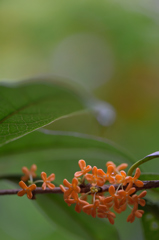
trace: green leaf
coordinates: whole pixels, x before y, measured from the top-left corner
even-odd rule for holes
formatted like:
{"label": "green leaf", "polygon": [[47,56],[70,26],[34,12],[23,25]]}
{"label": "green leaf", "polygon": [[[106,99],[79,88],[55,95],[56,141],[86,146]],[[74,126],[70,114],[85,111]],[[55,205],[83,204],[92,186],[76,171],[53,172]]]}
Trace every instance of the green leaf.
{"label": "green leaf", "polygon": [[[8,196],[1,196],[0,198],[1,214],[0,223],[0,231],[1,239],[10,240],[19,240],[23,239],[24,240],[30,239],[39,240],[48,239],[50,240],[49,235],[53,235],[54,231],[58,230],[56,226],[52,223],[51,225],[44,217],[37,208],[33,205],[34,201],[30,200],[25,196],[21,198],[15,195],[12,195]],[[8,181],[2,181],[4,182],[0,182],[0,188],[3,189],[7,189],[14,188],[16,187],[12,184],[7,182]],[[52,239],[54,239],[53,236]]]}
{"label": "green leaf", "polygon": [[57,82],[37,82],[6,86],[2,85],[0,87],[0,142],[0,146],[4,144],[14,140],[56,120],[67,115],[79,110],[83,109],[82,102],[81,104],[82,98],[81,100],[74,89],[74,91],[67,87],[61,84],[57,84]]}
{"label": "green leaf", "polygon": [[141,220],[142,220],[144,232],[145,238],[145,240],[150,240],[148,239],[154,240],[158,239],[159,233],[159,204],[151,201],[152,200],[147,200],[146,203],[145,207],[143,209],[145,212]]}
{"label": "green leaf", "polygon": [[[55,179],[56,183],[61,184],[64,178],[66,178],[70,181],[74,174],[74,172],[79,170],[78,161],[79,159],[84,158],[88,164],[95,165],[100,168],[106,169],[105,162],[111,160],[118,164],[122,162],[131,163],[132,159],[130,156],[118,147],[105,139],[82,134],[61,132],[56,132],[57,135],[49,135],[36,131],[29,134],[20,139],[18,139],[5,145],[0,148],[0,168],[3,175],[8,173],[13,174],[20,172],[21,167],[24,166],[30,167],[34,162],[38,167],[38,176],[42,170],[49,174],[53,172],[57,175]],[[62,195],[59,196],[54,194],[55,195],[37,195],[37,201],[50,218],[54,218],[53,221],[60,226],[72,234],[77,234],[80,228],[79,235],[81,239],[108,239],[106,238],[119,239],[115,228],[108,223],[100,219],[95,219],[83,213],[77,214],[74,209],[68,207],[66,203],[63,200]],[[14,179],[12,175],[8,176],[4,178],[10,177],[10,180],[17,180],[17,174]],[[68,226],[68,223],[72,223],[70,219],[77,219],[74,223]],[[65,216],[62,221],[61,216]]]}
{"label": "green leaf", "polygon": [[82,239],[99,240],[111,239],[118,240],[118,235],[116,229],[106,221],[96,218],[95,219],[90,216],[89,216],[82,212],[80,214],[78,213],[74,210],[74,206],[68,207],[68,206],[64,201],[63,196],[61,195],[56,194],[48,195],[44,194],[46,195],[37,196],[37,200],[36,201],[45,213],[53,222],[54,223],[65,229],[70,232],[76,235]]}
{"label": "green leaf", "polygon": [[[127,209],[123,212],[120,214],[116,214],[115,225],[114,225],[118,231],[120,238],[120,240],[145,240],[143,233],[142,224],[140,219],[136,218],[134,222],[131,224],[126,221],[128,216],[131,212],[131,208],[130,210],[127,206]],[[135,228],[135,232],[134,230]]]}
{"label": "green leaf", "polygon": [[141,173],[140,178],[140,180],[144,180],[142,181],[149,180],[159,180],[159,174],[155,173]]}
{"label": "green leaf", "polygon": [[[95,165],[100,168],[106,169],[105,162],[111,160],[118,164],[122,162],[131,163],[132,159],[130,156],[112,143],[104,139],[83,134],[71,133],[67,136],[68,133],[64,132],[55,132],[60,135],[49,135],[36,131],[29,134],[20,139],[18,139],[5,145],[0,148],[0,169],[3,174],[14,173],[20,172],[21,167],[24,166],[30,167],[34,162],[38,167],[38,176],[42,170],[49,174],[53,172],[57,175],[55,179],[56,183],[61,184],[64,178],[66,178],[70,181],[74,174],[74,172],[79,170],[78,161],[79,159],[84,158],[88,164]],[[66,203],[63,200],[62,195],[59,196],[54,194],[55,195],[37,195],[37,201],[49,217],[52,218],[55,223],[73,234],[77,234],[80,228],[79,235],[81,239],[108,239],[106,238],[119,239],[115,228],[108,223],[100,219],[95,219],[83,213],[77,214],[74,209],[68,207]],[[17,180],[17,176],[6,176],[13,180]],[[72,224],[70,219],[77,220]],[[65,216],[63,221],[61,216]],[[71,222],[71,227],[67,225]]]}
{"label": "green leaf", "polygon": [[67,133],[61,132],[61,135],[47,135],[38,131],[31,133],[22,138],[1,147],[0,150],[0,168],[2,174],[15,174],[20,173],[21,166],[25,166],[30,167],[33,163],[37,164],[39,172],[44,171],[48,173],[54,172],[56,175],[56,182],[61,183],[64,178],[72,179],[74,172],[79,170],[78,161],[80,159],[85,159],[87,163],[91,165],[95,165],[100,168],[106,169],[105,163],[108,161],[114,161],[117,165],[123,162],[131,163],[133,161],[131,157],[126,153],[112,143],[105,139],[93,137],[88,135],[80,134],[73,136],[66,136]]}

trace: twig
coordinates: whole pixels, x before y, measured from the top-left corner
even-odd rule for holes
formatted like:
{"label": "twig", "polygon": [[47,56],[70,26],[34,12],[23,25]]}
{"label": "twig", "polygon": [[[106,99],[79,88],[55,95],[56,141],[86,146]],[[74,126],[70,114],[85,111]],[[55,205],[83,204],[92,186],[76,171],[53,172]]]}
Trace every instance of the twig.
{"label": "twig", "polygon": [[[41,187],[37,187],[33,192],[33,194],[34,198],[36,194],[46,194],[50,193],[54,194],[61,193],[59,194],[63,193],[60,188],[61,187],[56,187],[52,190],[48,188],[45,189],[47,190],[42,190],[42,188]],[[158,188],[159,186],[159,180],[154,180],[152,181],[143,181],[144,185],[143,187],[137,187],[134,185],[132,186],[136,188],[136,191],[148,189],[154,188]],[[6,190],[0,190],[0,195],[13,195],[18,193],[22,189],[10,189]],[[81,193],[86,193],[90,191],[91,184],[86,184],[88,185],[80,185],[81,191]],[[99,192],[108,192],[110,185],[105,185],[101,187],[97,187],[99,188]],[[119,184],[116,184],[112,186],[116,187],[114,188],[117,189],[118,185]],[[127,186],[124,186],[124,190],[126,187]],[[67,188],[66,189],[67,191]]]}

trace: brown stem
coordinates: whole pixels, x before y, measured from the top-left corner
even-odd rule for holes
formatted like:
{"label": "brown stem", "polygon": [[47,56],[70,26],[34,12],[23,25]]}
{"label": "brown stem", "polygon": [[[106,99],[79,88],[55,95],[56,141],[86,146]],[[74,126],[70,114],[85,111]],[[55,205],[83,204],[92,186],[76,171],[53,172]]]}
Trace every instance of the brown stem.
{"label": "brown stem", "polygon": [[[134,185],[132,186],[136,188],[136,191],[148,189],[154,188],[158,188],[159,186],[159,180],[154,180],[152,181],[143,181],[144,185],[143,187],[137,187]],[[35,195],[38,194],[54,193],[55,194],[59,193],[63,193],[60,188],[61,187],[56,187],[52,190],[48,188],[45,189],[47,190],[42,190],[42,188],[38,187],[33,191],[33,195],[35,199]],[[0,195],[13,195],[18,193],[21,189],[10,189],[6,190],[0,190]],[[86,184],[88,185],[80,185],[81,191],[81,193],[86,193],[90,191],[91,184]],[[110,185],[105,185],[101,187],[99,187],[99,192],[107,192],[109,189]],[[118,184],[112,185],[115,187],[115,190],[118,186]],[[127,186],[124,186],[124,190],[126,187]]]}

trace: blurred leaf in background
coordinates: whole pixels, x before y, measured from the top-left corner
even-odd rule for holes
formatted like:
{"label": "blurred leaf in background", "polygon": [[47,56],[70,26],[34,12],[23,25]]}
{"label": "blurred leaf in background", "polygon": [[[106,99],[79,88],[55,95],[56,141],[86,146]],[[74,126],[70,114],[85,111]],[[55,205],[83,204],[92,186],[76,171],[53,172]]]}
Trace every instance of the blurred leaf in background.
{"label": "blurred leaf in background", "polygon": [[[81,94],[94,96],[98,103],[96,108],[99,115],[95,113],[96,119],[88,111],[58,121],[48,126],[46,130],[51,130],[49,135],[37,132],[28,135],[4,146],[0,149],[0,165],[2,174],[19,173],[22,166],[37,163],[39,171],[48,171],[48,174],[55,170],[57,184],[62,182],[62,178],[67,177],[71,179],[74,172],[78,167],[77,162],[80,158],[84,158],[90,164],[95,164],[103,169],[107,160],[113,160],[117,163],[123,160],[130,163],[132,158],[127,154],[121,154],[122,150],[117,147],[96,137],[101,137],[112,140],[134,155],[133,161],[142,158],[148,154],[158,150],[159,134],[159,129],[158,125],[159,119],[158,105],[159,99],[158,91],[159,87],[159,73],[158,69],[159,55],[159,8],[158,1],[138,0],[133,2],[122,0],[79,0],[60,0],[34,1],[6,0],[0,2],[0,81],[12,82],[19,81],[37,76],[55,75],[59,78],[69,79],[82,86],[85,90]],[[75,235],[51,222],[40,211],[33,207],[32,202],[14,197],[0,198],[2,208],[0,233],[3,239],[21,239],[22,233],[25,239],[74,239]],[[125,228],[131,234],[132,238],[145,239],[144,227],[147,223],[145,218],[130,225],[125,222],[126,218],[121,220],[117,220],[115,226],[111,227],[112,231],[110,235],[117,239],[126,240]],[[142,171],[158,173],[159,162],[155,160],[142,166]],[[109,113],[108,109],[113,113],[113,106],[116,111],[116,120],[113,125],[101,124]],[[68,132],[73,132],[94,135],[94,137],[83,138],[75,134],[70,137]],[[13,187],[12,185],[1,182],[1,187]],[[55,132],[65,133],[55,136]],[[95,239],[103,239],[97,234]],[[104,102],[109,102],[111,107]],[[105,239],[110,239],[106,234]],[[103,108],[103,104],[109,108]],[[153,235],[154,230],[150,229]],[[34,223],[36,227],[33,230]]]}

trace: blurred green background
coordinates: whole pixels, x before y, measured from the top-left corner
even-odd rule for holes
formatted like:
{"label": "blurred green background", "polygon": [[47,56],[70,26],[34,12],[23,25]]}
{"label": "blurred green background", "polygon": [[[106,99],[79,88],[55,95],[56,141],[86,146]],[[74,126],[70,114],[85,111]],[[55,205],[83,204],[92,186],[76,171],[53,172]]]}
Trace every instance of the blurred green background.
{"label": "blurred green background", "polygon": [[[152,152],[159,150],[159,113],[158,109],[159,101],[159,8],[158,1],[131,1],[99,0],[53,0],[39,1],[0,0],[0,82],[15,82],[35,77],[52,75],[71,80],[81,85],[90,93],[99,99],[110,103],[116,111],[116,120],[109,126],[101,126],[93,115],[85,113],[60,120],[48,126],[46,129],[83,133],[106,138],[116,143],[132,155],[137,160]],[[0,221],[0,233],[3,239],[71,239],[75,239],[74,235],[60,230],[60,227],[52,223],[28,199],[17,199],[16,196],[10,197],[0,197],[1,214]],[[38,154],[23,154],[22,161],[11,155],[2,156],[1,168],[4,173],[20,173],[20,168],[26,164],[29,168],[32,163],[29,159],[34,159],[38,165]],[[116,226],[117,230],[116,239],[128,239],[124,229],[125,225],[131,232],[136,227],[135,239],[145,239],[142,229],[137,229],[141,223],[137,221],[131,225],[117,221]],[[145,164],[141,169],[147,171],[158,172],[159,163],[155,160]],[[64,147],[63,156],[67,154],[76,162],[85,155],[80,157],[70,149],[66,151]],[[45,168],[46,155],[59,158],[57,152],[52,151],[51,153],[46,150],[40,161]],[[87,156],[90,160],[89,164],[94,164],[99,155],[95,156]],[[10,187],[10,183],[1,182],[1,188]],[[56,174],[60,173],[60,165],[56,160]],[[105,166],[103,161],[102,165],[98,159],[97,167]],[[71,174],[76,170],[75,165],[71,169]],[[59,177],[57,183],[61,183],[63,177]],[[50,170],[48,162],[46,169]],[[105,239],[100,237],[96,239]]]}

